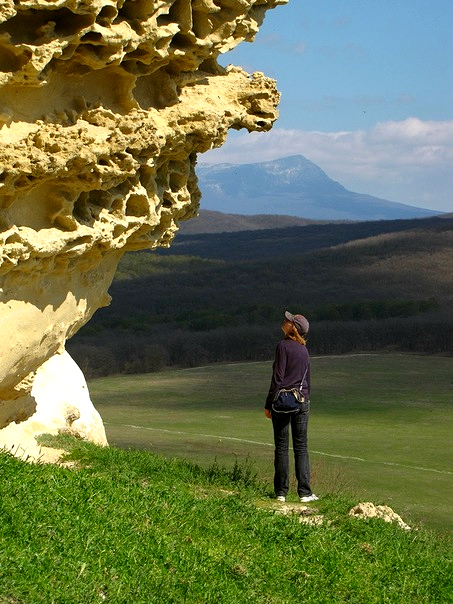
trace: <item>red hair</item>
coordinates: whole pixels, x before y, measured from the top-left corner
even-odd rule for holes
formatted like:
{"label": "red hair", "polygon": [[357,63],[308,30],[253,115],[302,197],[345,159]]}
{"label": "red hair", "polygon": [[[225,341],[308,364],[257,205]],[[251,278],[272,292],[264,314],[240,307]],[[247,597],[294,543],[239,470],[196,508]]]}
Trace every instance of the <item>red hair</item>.
{"label": "red hair", "polygon": [[286,337],[293,340],[302,345],[306,345],[307,341],[305,336],[301,335],[295,325],[290,321],[286,319],[282,327]]}

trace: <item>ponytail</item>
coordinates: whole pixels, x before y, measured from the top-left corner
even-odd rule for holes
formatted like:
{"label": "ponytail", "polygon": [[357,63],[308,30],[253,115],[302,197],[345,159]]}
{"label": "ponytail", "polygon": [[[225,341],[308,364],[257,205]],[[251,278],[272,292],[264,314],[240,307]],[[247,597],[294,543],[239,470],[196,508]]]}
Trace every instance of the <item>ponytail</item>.
{"label": "ponytail", "polygon": [[300,344],[304,346],[306,345],[307,341],[305,335],[301,335],[293,323],[291,325],[290,329],[289,327],[286,333],[287,337]]}

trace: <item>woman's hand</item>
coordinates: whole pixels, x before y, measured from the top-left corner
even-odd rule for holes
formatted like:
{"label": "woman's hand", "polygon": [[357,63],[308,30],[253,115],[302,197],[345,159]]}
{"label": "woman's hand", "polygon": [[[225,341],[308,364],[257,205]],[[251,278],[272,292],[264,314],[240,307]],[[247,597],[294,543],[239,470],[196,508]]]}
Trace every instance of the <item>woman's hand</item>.
{"label": "woman's hand", "polygon": [[265,408],[264,410],[265,416],[269,419],[273,418],[272,417],[271,411],[270,410]]}

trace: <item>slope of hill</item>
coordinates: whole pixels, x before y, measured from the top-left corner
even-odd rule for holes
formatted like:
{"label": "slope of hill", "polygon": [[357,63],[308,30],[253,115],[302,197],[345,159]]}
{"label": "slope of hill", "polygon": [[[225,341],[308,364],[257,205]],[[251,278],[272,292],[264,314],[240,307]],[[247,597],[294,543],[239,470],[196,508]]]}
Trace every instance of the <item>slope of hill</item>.
{"label": "slope of hill", "polygon": [[[239,463],[233,468],[224,466],[222,456],[207,468],[180,458],[159,456],[144,450],[99,447],[66,438],[49,441],[57,447],[66,449],[75,463],[72,469],[58,465],[28,464],[0,451],[0,470],[2,477],[0,575],[0,601],[4,604],[97,603],[122,604],[210,604],[303,602],[307,604],[332,602],[332,594],[341,594],[343,602],[382,602],[383,591],[391,593],[391,604],[445,604],[450,600],[448,559],[452,540],[422,527],[416,531],[402,530],[398,524],[349,516],[349,510],[359,502],[354,496],[333,491],[302,516],[300,503],[289,516],[268,497],[269,484],[257,479],[250,464]],[[129,417],[132,412],[121,399],[122,414]],[[147,400],[142,389],[138,399]],[[170,416],[175,412],[160,411]]]}
{"label": "slope of hill", "polygon": [[[253,260],[274,259],[280,256],[292,256],[333,246],[359,239],[364,239],[385,233],[397,233],[413,230],[421,231],[451,229],[453,224],[453,220],[434,217],[424,219],[327,223],[308,222],[305,226],[294,226],[283,228],[256,229],[248,231],[242,230],[227,232],[198,233],[191,235],[182,232],[177,235],[170,249],[159,250],[157,254],[170,256],[179,255],[187,255],[228,260]],[[420,244],[422,247],[422,235],[420,235]]]}
{"label": "slope of hill", "polygon": [[254,215],[232,214],[209,210],[200,210],[199,215],[187,221],[184,221],[179,224],[179,234],[185,235],[228,232],[249,231],[279,228],[281,229],[292,226],[305,226],[309,224],[325,224],[332,221],[318,221],[310,220],[294,216],[263,214]]}
{"label": "slope of hill", "polygon": [[202,207],[206,209],[237,214],[276,214],[302,217],[311,220],[374,220],[412,218],[437,215],[441,213],[432,210],[428,210],[349,191],[339,183],[331,179],[318,166],[301,155],[266,162],[251,164],[227,164],[209,165],[200,163],[197,168],[200,189],[202,193]]}
{"label": "slope of hill", "polygon": [[283,310],[304,312],[312,322],[309,347],[317,355],[389,348],[415,352],[452,354],[453,346],[453,323],[451,313],[453,301],[453,220],[433,218],[420,220],[318,225],[280,229],[180,236],[170,250],[158,253],[142,252],[126,254],[111,289],[112,301],[110,307],[98,311],[91,321],[68,344],[69,351],[88,376],[122,372],[146,372],[173,365],[194,366],[220,361],[265,360],[271,358]]}

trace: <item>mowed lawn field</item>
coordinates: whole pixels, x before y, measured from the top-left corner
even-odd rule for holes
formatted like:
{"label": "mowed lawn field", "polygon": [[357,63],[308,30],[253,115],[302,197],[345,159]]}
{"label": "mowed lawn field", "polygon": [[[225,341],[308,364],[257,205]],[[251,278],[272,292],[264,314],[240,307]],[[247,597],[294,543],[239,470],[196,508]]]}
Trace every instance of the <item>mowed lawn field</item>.
{"label": "mowed lawn field", "polygon": [[[312,402],[309,429],[309,439],[314,491],[320,496],[345,490],[353,494],[357,500],[389,505],[411,525],[423,524],[440,532],[453,531],[453,358],[403,354],[383,353],[336,356],[312,357]],[[272,494],[273,456],[272,427],[262,411],[271,376],[271,362],[252,363],[224,364],[188,369],[169,370],[151,374],[100,378],[89,382],[91,397],[105,423],[109,444],[124,448],[145,448],[167,457],[181,457],[208,467],[214,463],[231,469],[236,462],[249,464],[253,472],[269,483],[269,493]],[[289,500],[297,498],[293,484]]]}

